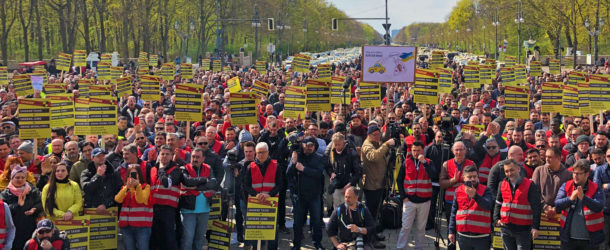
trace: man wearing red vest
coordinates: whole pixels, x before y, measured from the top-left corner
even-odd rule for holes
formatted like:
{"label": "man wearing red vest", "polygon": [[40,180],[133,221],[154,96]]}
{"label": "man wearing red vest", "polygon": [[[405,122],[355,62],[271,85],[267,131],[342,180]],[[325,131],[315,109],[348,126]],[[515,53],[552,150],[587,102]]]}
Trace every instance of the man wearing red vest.
{"label": "man wearing red vest", "polygon": [[414,141],[411,147],[412,155],[406,159],[398,174],[397,183],[401,200],[403,200],[402,217],[402,224],[396,248],[399,249],[406,249],[413,224],[416,221],[417,228],[415,234],[415,249],[423,249],[423,245],[425,238],[425,229],[430,206],[430,200],[432,196],[432,183],[429,176],[434,173],[431,167],[430,160],[425,158],[423,154],[424,150],[424,144],[420,141]]}
{"label": "man wearing red vest", "polygon": [[[37,223],[37,228],[32,238],[28,241],[23,249],[31,250],[44,249],[65,250],[70,249],[70,242],[67,236],[66,232],[61,232],[56,228],[54,226],[51,220],[47,219],[43,219]],[[3,246],[2,249],[10,249]]]}
{"label": "man wearing red vest", "polygon": [[540,223],[540,219],[542,210],[541,205],[541,198],[538,186],[530,180],[521,175],[521,167],[515,160],[511,159],[502,162],[506,178],[502,181],[497,195],[493,218],[496,223],[501,229],[502,238],[504,249],[510,250],[525,249],[532,249],[532,240],[538,237]]}
{"label": "man wearing red vest", "polygon": [[453,144],[452,149],[453,155],[454,153],[454,158],[450,159],[443,164],[440,175],[439,180],[439,184],[442,189],[446,189],[444,198],[445,204],[446,219],[449,220],[451,209],[451,205],[454,199],[455,189],[459,186],[462,181],[462,172],[465,167],[468,166],[474,165],[474,163],[466,158],[467,149],[464,143],[460,141],[458,141]]}
{"label": "man wearing red vest", "polygon": [[449,239],[452,244],[456,244],[456,240],[462,250],[488,250],[491,242],[491,211],[494,205],[493,196],[490,189],[483,184],[479,184],[478,169],[474,166],[466,166],[463,172],[463,180],[465,184],[460,186],[456,190],[456,194],[453,202],[449,224]]}
{"label": "man wearing red vest", "polygon": [[122,150],[123,158],[123,162],[119,166],[116,171],[118,171],[120,176],[122,180],[125,180],[127,174],[127,170],[132,163],[138,165],[142,174],[142,180],[139,181],[142,183],[150,183],[148,177],[150,172],[147,166],[147,162],[142,160],[138,158],[138,149],[136,144],[130,144],[125,146]]}
{"label": "man wearing red vest", "polygon": [[[603,213],[604,203],[604,196],[603,187],[589,180],[590,170],[588,161],[581,159],[576,162],[573,168],[572,175],[572,179],[563,184],[559,190],[555,204],[557,210],[561,212],[561,229],[560,233],[561,245],[561,249],[592,249],[604,242],[604,217]],[[605,245],[604,247],[599,249],[606,249]]]}
{"label": "man wearing red vest", "polygon": [[[245,171],[246,174],[243,180],[243,191],[249,196],[253,196],[262,201],[264,201],[268,198],[277,196],[284,184],[284,180],[281,173],[276,160],[272,160],[269,156],[268,144],[260,142],[255,146],[256,158]],[[267,249],[271,250],[278,248],[277,229],[274,240],[267,241]],[[255,241],[246,241],[246,246],[255,246]]]}
{"label": "man wearing red vest", "polygon": [[204,163],[204,150],[200,148],[196,148],[192,151],[191,162],[185,166],[186,172],[190,177],[195,178],[199,177],[207,180],[206,184],[193,187],[182,185],[181,190],[181,200],[180,204],[182,216],[183,232],[181,242],[182,249],[202,249],[204,242],[204,237],[207,230],[210,208],[208,201],[215,193],[217,186],[211,167]]}

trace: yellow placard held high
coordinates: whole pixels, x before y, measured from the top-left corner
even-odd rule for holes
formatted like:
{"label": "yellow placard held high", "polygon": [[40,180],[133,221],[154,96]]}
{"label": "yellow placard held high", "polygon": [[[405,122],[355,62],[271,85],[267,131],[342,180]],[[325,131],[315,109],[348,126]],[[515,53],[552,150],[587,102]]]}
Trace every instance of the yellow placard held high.
{"label": "yellow placard held high", "polygon": [[51,136],[51,121],[50,114],[51,104],[47,99],[37,98],[24,98],[18,100],[19,124],[19,137],[25,139],[48,138]]}
{"label": "yellow placard held high", "polygon": [[351,103],[351,96],[350,89],[344,89],[343,86],[345,79],[345,77],[336,76],[331,78],[331,103],[334,104],[341,104],[345,105]]}
{"label": "yellow placard held high", "polygon": [[144,75],[140,77],[141,88],[142,88],[141,94],[141,98],[146,101],[159,101],[160,97],[160,77],[151,75]]}
{"label": "yellow placard held high", "polygon": [[415,103],[432,104],[438,104],[438,75],[435,71],[420,69],[416,69],[415,84],[413,89],[414,101]]}
{"label": "yellow placard held high", "polygon": [[544,82],[542,84],[541,111],[550,113],[553,112],[558,112],[563,114],[562,109],[562,82]]}
{"label": "yellow placard held high", "polygon": [[60,52],[56,61],[56,69],[60,71],[68,72],[69,71],[71,66],[72,54],[64,53]]}
{"label": "yellow placard held high", "polygon": [[284,117],[291,118],[295,118],[295,119],[299,118],[303,119],[305,117],[306,99],[306,92],[305,87],[289,86],[286,89],[285,96],[284,113]]}
{"label": "yellow placard held high", "polygon": [[306,80],[307,96],[307,111],[331,111],[330,98],[330,82],[321,81],[312,79]]}
{"label": "yellow placard held high", "polygon": [[296,54],[298,55],[294,55],[292,64],[291,65],[293,71],[295,72],[308,73],[309,71],[311,57],[307,55],[303,54]]}
{"label": "yellow placard held high", "polygon": [[573,116],[580,116],[581,114],[579,109],[578,88],[577,86],[572,86],[567,84],[562,86],[563,91],[562,104],[562,115]]}
{"label": "yellow placard held high", "polygon": [[261,202],[254,197],[249,197],[247,203],[247,208],[245,222],[245,240],[274,240],[275,236],[277,216],[278,198],[274,197],[267,198],[265,202]]}
{"label": "yellow placard held high", "polygon": [[529,119],[529,98],[528,94],[527,87],[515,86],[506,86],[505,89],[506,104],[505,107],[505,118],[512,118],[516,119],[518,118]]}
{"label": "yellow placard held high", "polygon": [[74,56],[74,66],[81,67],[85,67],[86,65],[86,51],[84,50],[74,50],[73,54]]}
{"label": "yellow placard held high", "polygon": [[51,127],[61,127],[74,126],[74,101],[72,93],[65,93],[63,94],[53,94],[46,97],[51,103]]}
{"label": "yellow placard held high", "polygon": [[325,81],[330,81],[331,79],[331,65],[327,64],[319,64],[317,68],[318,76],[318,80]]}
{"label": "yellow placard held high", "polygon": [[381,106],[381,85],[377,83],[360,82],[360,107],[365,108],[373,108]]}
{"label": "yellow placard held high", "polygon": [[202,118],[202,94],[204,89],[204,85],[192,84],[177,84],[175,94],[175,119],[179,121],[200,121]]}
{"label": "yellow placard held high", "polygon": [[252,92],[240,92],[238,93],[230,93],[230,111],[231,124],[238,125],[242,125],[253,124],[257,123],[258,117],[257,118],[256,101],[256,94]]}
{"label": "yellow placard held high", "polygon": [[253,84],[252,83],[251,91],[256,93],[257,95],[262,96],[267,96],[268,94],[269,88],[269,84],[258,80],[255,80]]}
{"label": "yellow placard held high", "polygon": [[240,91],[241,91],[241,84],[239,80],[239,76],[238,78],[237,76],[232,78],[227,81],[227,86],[229,89],[230,93],[236,93]]}

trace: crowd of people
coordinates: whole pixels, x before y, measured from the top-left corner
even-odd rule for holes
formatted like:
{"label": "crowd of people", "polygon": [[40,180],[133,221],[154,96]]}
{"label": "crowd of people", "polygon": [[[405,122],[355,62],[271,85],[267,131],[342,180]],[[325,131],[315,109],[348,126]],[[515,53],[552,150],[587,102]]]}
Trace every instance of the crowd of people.
{"label": "crowd of people", "polygon": [[[372,108],[360,106],[360,63],[356,61],[332,66],[332,75],[354,79],[346,88],[352,97],[349,105],[336,104],[327,112],[307,112],[304,117],[293,118],[284,116],[286,86],[304,86],[306,79],[317,78],[316,67],[306,74],[270,68],[262,74],[254,67],[233,66],[231,73],[196,70],[193,79],[188,81],[177,75],[173,81],[162,81],[159,101],[143,101],[140,95],[142,90],[134,69],[127,64],[123,73],[134,77],[132,94],[118,99],[117,134],[75,135],[73,126],[52,128],[50,138],[20,138],[17,99],[44,96],[44,90],[27,97],[17,95],[12,83],[0,91],[1,119],[0,164],[5,166],[0,177],[1,196],[4,209],[0,209],[0,243],[3,249],[65,249],[69,245],[66,234],[54,226],[52,220],[71,220],[88,208],[101,212],[113,207],[120,208],[118,224],[125,249],[201,249],[205,244],[212,196],[222,196],[222,220],[234,219],[237,238],[247,248],[256,248],[256,242],[244,240],[247,199],[252,196],[263,202],[270,197],[279,197],[276,238],[263,243],[269,249],[278,249],[278,234],[290,234],[285,221],[288,213],[294,218],[292,248],[301,248],[308,217],[314,248],[357,249],[385,248],[381,208],[385,201],[395,197],[402,211],[395,219],[401,222],[396,249],[406,249],[413,234],[416,249],[423,249],[426,230],[440,226],[436,217],[441,216],[447,219],[450,248],[459,245],[461,249],[490,249],[493,227],[500,227],[504,249],[532,249],[532,240],[538,237],[542,219],[561,221],[561,249],[607,248],[610,237],[610,182],[608,137],[610,133],[610,111],[581,117],[541,112],[541,84],[548,81],[565,82],[570,78],[566,72],[556,75],[529,72],[526,84],[530,93],[530,118],[505,118],[506,98],[501,76],[497,73],[492,84],[469,90],[464,87],[463,66],[447,59],[444,66],[453,70],[453,92],[439,95],[439,105],[414,104],[413,83],[382,83],[379,106]],[[268,96],[260,96],[257,124],[232,125],[230,115],[230,95],[226,80],[238,76],[244,90],[248,90],[256,79],[270,84]],[[201,121],[189,123],[175,119],[175,85],[187,82],[203,85]],[[110,84],[96,79],[95,71],[87,67],[69,72],[49,75],[48,83],[64,83],[67,92],[79,96],[78,79],[94,79],[94,84]],[[610,68],[580,68],[574,69],[589,74],[610,74]],[[462,129],[464,125],[483,125],[483,132]],[[323,245],[324,234],[330,239],[332,246]],[[150,67],[152,75],[158,72],[158,67]]]}

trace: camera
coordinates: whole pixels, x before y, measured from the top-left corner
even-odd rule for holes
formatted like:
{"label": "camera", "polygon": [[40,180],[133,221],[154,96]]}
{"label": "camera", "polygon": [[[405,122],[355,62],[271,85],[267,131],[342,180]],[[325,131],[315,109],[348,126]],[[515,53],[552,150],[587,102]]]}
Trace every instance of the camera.
{"label": "camera", "polygon": [[290,147],[290,151],[295,152],[300,152],[300,146],[301,148],[299,137],[297,133],[292,133],[288,138]]}
{"label": "camera", "polygon": [[135,172],[131,172],[130,175],[131,178],[136,179],[137,179],[137,173]]}
{"label": "camera", "polygon": [[474,183],[471,181],[465,181],[464,185],[472,188],[474,187]]}
{"label": "camera", "polygon": [[443,139],[446,143],[450,145],[453,144],[454,136],[454,130],[456,122],[454,118],[450,116],[445,116],[441,118],[441,123],[439,128],[443,135]]}

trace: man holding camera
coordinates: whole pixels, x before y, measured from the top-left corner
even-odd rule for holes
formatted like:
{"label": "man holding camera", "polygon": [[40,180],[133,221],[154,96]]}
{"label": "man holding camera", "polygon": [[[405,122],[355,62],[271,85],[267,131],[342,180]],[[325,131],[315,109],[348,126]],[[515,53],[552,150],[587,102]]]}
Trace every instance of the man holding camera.
{"label": "man holding camera", "polygon": [[477,173],[478,169],[473,165],[464,167],[463,176],[464,185],[459,186],[456,190],[454,199],[451,210],[451,215],[449,223],[449,240],[452,244],[456,244],[456,240],[462,250],[488,250],[491,242],[491,211],[494,205],[492,192],[484,185],[479,183],[479,178]]}
{"label": "man holding camera", "polygon": [[430,200],[432,196],[432,183],[429,175],[433,174],[430,163],[430,160],[425,158],[423,154],[424,150],[424,144],[420,141],[414,141],[411,150],[412,154],[405,161],[398,174],[397,181],[400,197],[403,202],[402,215],[402,224],[396,248],[399,249],[405,249],[409,241],[412,226],[415,221],[417,226],[415,234],[415,249],[423,249],[423,245],[425,237],[425,229],[430,207]]}
{"label": "man holding camera", "polygon": [[318,146],[316,138],[312,136],[307,136],[301,142],[301,148],[298,152],[294,150],[287,172],[288,179],[296,179],[297,202],[295,206],[294,216],[295,220],[294,229],[293,249],[300,249],[303,235],[302,229],[306,221],[306,216],[309,211],[310,217],[310,222],[312,225],[312,241],[316,249],[324,249],[322,246],[322,234],[321,215],[323,184],[323,173],[324,169],[322,156],[316,152]]}
{"label": "man holding camera", "polygon": [[345,190],[350,187],[355,187],[362,176],[362,170],[360,160],[355,150],[349,146],[345,137],[342,133],[335,133],[332,137],[332,143],[326,157],[329,160],[326,169],[330,176],[330,183],[328,189],[329,194],[332,195],[333,210],[343,202]]}
{"label": "man holding camera", "polygon": [[366,250],[373,250],[372,245],[373,239],[370,233],[374,231],[375,225],[375,221],[368,208],[364,205],[358,202],[358,192],[353,186],[346,189],[345,194],[344,203],[340,204],[333,212],[331,215],[330,220],[326,228],[329,237],[334,247],[339,250],[356,249],[361,242],[362,248]]}

